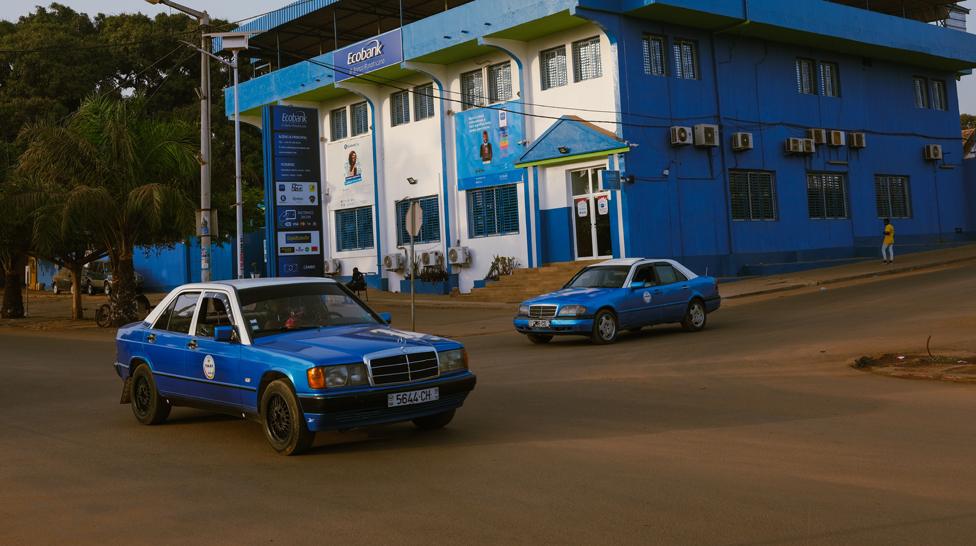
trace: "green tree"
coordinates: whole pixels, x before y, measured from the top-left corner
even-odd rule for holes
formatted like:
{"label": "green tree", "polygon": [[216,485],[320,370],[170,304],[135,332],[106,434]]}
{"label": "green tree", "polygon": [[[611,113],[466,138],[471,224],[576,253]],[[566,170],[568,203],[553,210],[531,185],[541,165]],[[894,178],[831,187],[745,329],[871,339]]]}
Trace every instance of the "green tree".
{"label": "green tree", "polygon": [[148,111],[144,97],[121,99],[115,97],[95,96],[82,103],[81,107],[63,123],[29,127],[22,136],[26,148],[19,161],[19,170],[45,183],[66,186],[63,208],[64,224],[61,228],[91,234],[92,246],[105,248],[111,261],[113,280],[111,295],[113,322],[118,325],[134,320],[136,315],[133,257],[136,246],[165,244],[182,239],[192,232],[194,206],[188,195],[196,168],[195,149],[197,134],[191,125],[182,122],[161,120]]}
{"label": "green tree", "polygon": [[24,213],[20,199],[24,187],[21,181],[8,178],[7,182],[0,186],[0,264],[4,277],[4,288],[2,306],[0,306],[0,318],[24,318],[23,294],[22,289],[24,283],[23,274],[30,246],[32,224],[29,213]]}
{"label": "green tree", "polygon": [[961,114],[961,125],[963,129],[976,129],[976,115],[969,114]]}

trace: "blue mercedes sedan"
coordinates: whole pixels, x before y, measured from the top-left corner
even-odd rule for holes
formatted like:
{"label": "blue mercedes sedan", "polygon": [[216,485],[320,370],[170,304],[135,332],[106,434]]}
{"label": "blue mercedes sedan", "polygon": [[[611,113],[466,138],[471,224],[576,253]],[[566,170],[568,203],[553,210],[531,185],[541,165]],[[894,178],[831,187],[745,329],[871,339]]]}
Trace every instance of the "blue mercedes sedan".
{"label": "blue mercedes sedan", "polygon": [[697,275],[675,260],[634,258],[611,260],[583,268],[560,290],[531,299],[520,304],[514,322],[515,329],[536,344],[548,343],[557,335],[585,335],[598,344],[613,343],[621,330],[637,331],[646,326],[664,323],[680,323],[687,331],[700,331],[705,327],[708,314],[718,309],[721,301],[716,278]]}
{"label": "blue mercedes sedan", "polygon": [[410,421],[423,430],[446,427],[475,385],[477,377],[469,371],[466,349],[457,341],[390,328],[390,315],[375,313],[340,283],[319,277],[286,279],[254,279],[184,285],[172,291],[143,321],[122,327],[118,330],[115,370],[123,381],[122,404],[129,403],[137,421],[150,426],[166,420],[173,406],[188,406],[252,418],[260,423],[272,448],[283,455],[297,454],[310,447],[317,431],[342,430],[386,423]]}

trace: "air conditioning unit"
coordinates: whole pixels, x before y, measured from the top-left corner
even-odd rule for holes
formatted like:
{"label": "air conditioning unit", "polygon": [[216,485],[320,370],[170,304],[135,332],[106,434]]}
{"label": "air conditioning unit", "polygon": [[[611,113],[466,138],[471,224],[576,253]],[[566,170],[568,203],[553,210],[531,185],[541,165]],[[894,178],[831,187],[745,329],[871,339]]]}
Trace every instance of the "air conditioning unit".
{"label": "air conditioning unit", "polygon": [[453,265],[468,265],[471,260],[471,254],[469,248],[461,246],[462,247],[451,247],[448,252],[448,262]]}
{"label": "air conditioning unit", "polygon": [[933,161],[941,161],[943,158],[943,149],[941,145],[937,144],[927,144],[924,149],[924,156],[926,160]]}
{"label": "air conditioning unit", "polygon": [[691,127],[675,126],[670,127],[670,142],[672,146],[681,146],[693,144],[693,135]]}
{"label": "air conditioning unit", "polygon": [[443,264],[443,254],[439,251],[425,251],[420,254],[420,263],[424,266],[435,266]]}
{"label": "air conditioning unit", "polygon": [[831,130],[829,133],[829,142],[830,146],[839,147],[845,146],[847,143],[847,135],[844,131],[836,130]]}
{"label": "air conditioning unit", "polygon": [[715,147],[719,146],[719,128],[717,125],[702,124],[694,126],[694,142],[696,146],[703,147]]}
{"label": "air conditioning unit", "polygon": [[805,139],[801,139],[803,143],[803,153],[808,154],[812,154],[816,153],[816,141],[810,137]]}
{"label": "air conditioning unit", "polygon": [[342,270],[342,264],[341,260],[336,258],[326,259],[324,265],[324,272],[327,274],[340,274]]}
{"label": "air conditioning unit", "polygon": [[732,146],[733,150],[738,152],[741,151],[751,150],[754,148],[753,137],[752,133],[746,132],[737,132],[732,135]]}
{"label": "air conditioning unit", "polygon": [[785,151],[790,154],[800,154],[804,153],[804,146],[803,141],[806,139],[796,138],[788,138],[785,142]]}
{"label": "air conditioning unit", "polygon": [[818,128],[807,129],[807,138],[813,140],[815,144],[822,145],[827,143],[827,139],[828,137],[826,129]]}
{"label": "air conditioning unit", "polygon": [[402,271],[405,266],[405,259],[403,253],[392,253],[385,256],[383,261],[385,269],[392,271]]}
{"label": "air conditioning unit", "polygon": [[848,136],[848,144],[850,148],[861,149],[866,147],[866,137],[865,133],[861,132],[851,132]]}

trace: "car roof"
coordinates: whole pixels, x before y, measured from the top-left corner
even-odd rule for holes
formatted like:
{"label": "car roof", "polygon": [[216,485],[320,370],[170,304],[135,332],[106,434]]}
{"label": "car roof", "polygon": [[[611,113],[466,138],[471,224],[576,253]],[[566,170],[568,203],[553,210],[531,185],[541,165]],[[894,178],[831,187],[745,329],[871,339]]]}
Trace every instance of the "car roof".
{"label": "car roof", "polygon": [[336,283],[334,279],[317,277],[290,277],[288,278],[263,278],[237,279],[213,281],[209,283],[196,283],[186,284],[179,287],[181,289],[202,289],[223,288],[230,287],[239,290],[241,289],[298,284],[315,283]]}
{"label": "car roof", "polygon": [[622,266],[631,267],[639,264],[660,262],[663,263],[668,263],[683,273],[687,278],[692,279],[698,277],[698,275],[676,260],[663,258],[623,258],[619,259],[612,259],[589,266],[590,267],[603,267]]}

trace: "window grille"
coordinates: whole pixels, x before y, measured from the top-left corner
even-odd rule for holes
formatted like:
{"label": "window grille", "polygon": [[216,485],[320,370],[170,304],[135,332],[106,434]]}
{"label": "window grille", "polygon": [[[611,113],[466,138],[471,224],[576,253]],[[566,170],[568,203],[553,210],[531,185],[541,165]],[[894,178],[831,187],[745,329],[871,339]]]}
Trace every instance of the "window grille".
{"label": "window grille", "polygon": [[503,186],[467,191],[469,226],[469,233],[471,238],[513,234],[519,232],[519,216],[517,192],[517,185]]}
{"label": "window grille", "polygon": [[775,190],[775,181],[772,173],[759,171],[730,171],[729,176],[731,211],[733,220],[767,221],[776,219]]}
{"label": "window grille", "polygon": [[461,89],[462,109],[465,110],[485,106],[484,81],[482,69],[472,71],[461,74]]}
{"label": "window grille", "polygon": [[697,47],[696,43],[688,40],[675,40],[673,47],[675,66],[675,76],[680,79],[684,79],[695,80],[699,79]]}
{"label": "window grille", "polygon": [[332,141],[342,140],[348,136],[347,115],[347,109],[344,107],[330,111],[330,137]]}
{"label": "window grille", "polygon": [[807,177],[807,190],[809,218],[814,219],[837,219],[848,218],[848,211],[846,189],[846,178],[843,174],[825,173],[810,173]]}
{"label": "window grille", "polygon": [[541,84],[543,90],[559,87],[567,85],[567,68],[566,49],[564,45],[540,52]]}
{"label": "window grille", "polygon": [[576,82],[602,77],[602,67],[600,53],[600,43],[599,36],[572,43],[574,80]]}
{"label": "window grille", "polygon": [[360,102],[351,106],[352,127],[351,136],[356,136],[364,134],[369,131],[368,111],[368,106],[366,102]]}
{"label": "window grille", "polygon": [[409,95],[409,91],[401,91],[391,95],[391,101],[392,105],[391,112],[391,126],[397,126],[409,123],[410,119],[410,113],[409,106],[410,102]]}
{"label": "window grille", "polygon": [[877,175],[875,181],[876,202],[878,218],[911,218],[909,177],[904,176]]}
{"label": "window grille", "polygon": [[337,246],[337,251],[348,251],[370,249],[374,247],[373,234],[373,206],[360,207],[335,211],[335,226]]}
{"label": "window grille", "polygon": [[657,36],[644,36],[642,41],[643,59],[643,65],[645,74],[657,76],[666,76],[665,47],[665,38]]}
{"label": "window grille", "polygon": [[408,199],[396,203],[397,225],[398,225],[397,238],[398,246],[402,246],[410,243],[410,236],[406,227],[406,216],[410,206],[413,201],[420,203],[423,221],[420,234],[414,238],[414,243],[428,243],[440,241],[440,225],[438,196],[430,196],[414,200]]}
{"label": "window grille", "polygon": [[797,89],[799,93],[813,95],[817,94],[817,86],[815,70],[815,61],[801,58],[796,60],[796,67]]}
{"label": "window grille", "polygon": [[488,99],[489,103],[494,103],[504,101],[511,99],[513,94],[512,83],[511,63],[507,60],[506,62],[488,66],[487,68],[488,76]]}
{"label": "window grille", "polygon": [[434,117],[435,113],[434,106],[434,99],[433,84],[428,84],[414,88],[414,120],[417,121]]}

